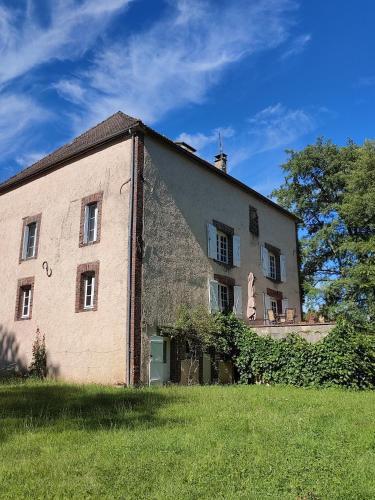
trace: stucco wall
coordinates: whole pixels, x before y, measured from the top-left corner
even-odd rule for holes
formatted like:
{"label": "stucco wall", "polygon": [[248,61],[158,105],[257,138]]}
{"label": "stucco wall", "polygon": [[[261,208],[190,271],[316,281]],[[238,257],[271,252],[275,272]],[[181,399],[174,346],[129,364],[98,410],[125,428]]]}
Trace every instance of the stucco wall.
{"label": "stucco wall", "polygon": [[[174,320],[176,309],[181,304],[208,304],[208,282],[215,273],[232,277],[242,287],[243,311],[245,316],[247,304],[247,281],[249,272],[253,272],[257,278],[256,285],[257,318],[263,318],[263,294],[268,287],[282,292],[291,307],[295,307],[299,316],[299,293],[294,220],[252,195],[211,173],[205,168],[150,138],[146,138],[145,193],[143,300],[143,317],[146,332],[153,332],[156,325],[169,324]],[[241,240],[241,267],[228,270],[207,257],[207,223],[212,223],[213,218],[232,227]],[[262,275],[260,259],[260,246],[266,242],[279,248],[286,257],[287,279],[285,283],[276,284]],[[260,238],[249,233],[249,203],[258,209]]]}
{"label": "stucco wall", "polygon": [[[32,342],[37,328],[45,334],[48,353],[48,362],[55,373],[61,378],[78,381],[94,381],[104,383],[123,383],[125,379],[126,319],[127,309],[128,212],[130,183],[124,186],[120,195],[120,187],[130,176],[131,141],[123,141],[89,155],[32,182],[0,196],[0,338],[8,347],[6,357],[21,359],[24,365],[30,363]],[[77,265],[100,260],[98,299],[98,311],[75,313],[76,276]],[[97,244],[79,248],[81,198],[103,190],[101,241]],[[23,217],[31,216],[42,212],[38,259],[19,263],[19,255]],[[32,319],[24,321],[14,321],[17,279],[35,275]],[[47,261],[53,273],[49,279],[42,267],[43,261]]]}

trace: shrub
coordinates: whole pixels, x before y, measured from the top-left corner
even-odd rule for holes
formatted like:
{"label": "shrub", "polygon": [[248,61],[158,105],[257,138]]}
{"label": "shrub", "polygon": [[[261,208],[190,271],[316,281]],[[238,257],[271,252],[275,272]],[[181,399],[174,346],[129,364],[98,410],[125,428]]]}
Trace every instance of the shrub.
{"label": "shrub", "polygon": [[43,379],[47,376],[47,358],[45,342],[45,334],[41,335],[39,327],[36,332],[36,336],[33,343],[32,352],[32,361],[29,370],[30,374],[38,378]]}
{"label": "shrub", "polygon": [[375,389],[375,337],[366,333],[358,332],[346,321],[341,321],[330,333],[326,338],[313,345],[295,335],[290,335],[286,339],[276,340],[269,337],[259,337],[248,329],[239,340],[239,354],[235,360],[241,383],[253,383],[259,381],[265,383],[280,383],[298,386],[340,386],[359,389]]}

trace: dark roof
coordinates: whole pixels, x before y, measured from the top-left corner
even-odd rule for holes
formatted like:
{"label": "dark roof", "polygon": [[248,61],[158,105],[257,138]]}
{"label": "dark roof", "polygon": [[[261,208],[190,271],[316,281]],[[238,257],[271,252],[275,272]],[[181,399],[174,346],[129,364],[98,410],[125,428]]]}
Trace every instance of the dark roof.
{"label": "dark roof", "polygon": [[0,184],[0,192],[13,185],[18,184],[28,178],[38,174],[51,167],[94,146],[123,133],[140,121],[119,111],[105,120],[75,138],[71,142],[64,145],[53,152],[10,178],[4,182]]}
{"label": "dark roof", "polygon": [[86,131],[69,143],[61,147],[4,182],[0,184],[0,195],[5,192],[14,188],[54,168],[61,166],[68,161],[103,144],[123,135],[139,129],[146,133],[169,145],[180,153],[186,155],[203,166],[210,169],[213,173],[220,176],[224,179],[268,204],[292,218],[297,222],[301,220],[290,212],[235,178],[219,169],[207,161],[201,158],[190,151],[149,127],[143,124],[140,119],[134,118],[119,111],[97,125]]}

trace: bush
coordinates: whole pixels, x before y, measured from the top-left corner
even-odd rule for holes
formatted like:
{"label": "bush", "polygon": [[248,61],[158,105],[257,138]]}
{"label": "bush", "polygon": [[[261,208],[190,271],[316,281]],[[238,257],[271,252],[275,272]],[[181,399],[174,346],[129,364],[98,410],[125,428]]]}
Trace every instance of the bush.
{"label": "bush", "polygon": [[259,337],[248,328],[239,340],[238,348],[239,353],[235,361],[242,383],[252,383],[256,382],[289,384],[297,386],[341,386],[358,389],[375,389],[375,337],[365,333],[355,331],[352,325],[345,321],[341,321],[330,333],[326,338],[313,345],[295,335],[290,335],[286,339],[276,340],[269,337]]}
{"label": "bush", "polygon": [[47,376],[47,358],[45,342],[45,336],[40,334],[39,327],[36,332],[36,336],[33,344],[32,351],[32,361],[29,370],[30,374],[38,378],[43,379]]}

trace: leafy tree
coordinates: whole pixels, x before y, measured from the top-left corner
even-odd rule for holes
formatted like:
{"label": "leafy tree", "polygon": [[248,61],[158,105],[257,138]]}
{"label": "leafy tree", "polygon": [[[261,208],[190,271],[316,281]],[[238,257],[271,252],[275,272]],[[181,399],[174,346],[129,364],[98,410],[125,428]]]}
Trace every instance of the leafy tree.
{"label": "leafy tree", "polygon": [[304,293],[308,304],[319,305],[323,312],[331,316],[341,312],[351,315],[361,313],[366,320],[375,320],[375,143],[367,140],[362,147],[349,140],[343,148],[321,138],[314,145],[309,145],[301,151],[288,150],[289,159],[282,167],[286,175],[284,183],[281,187],[273,192],[279,203],[294,212],[302,221],[300,237],[302,268],[301,273]]}

